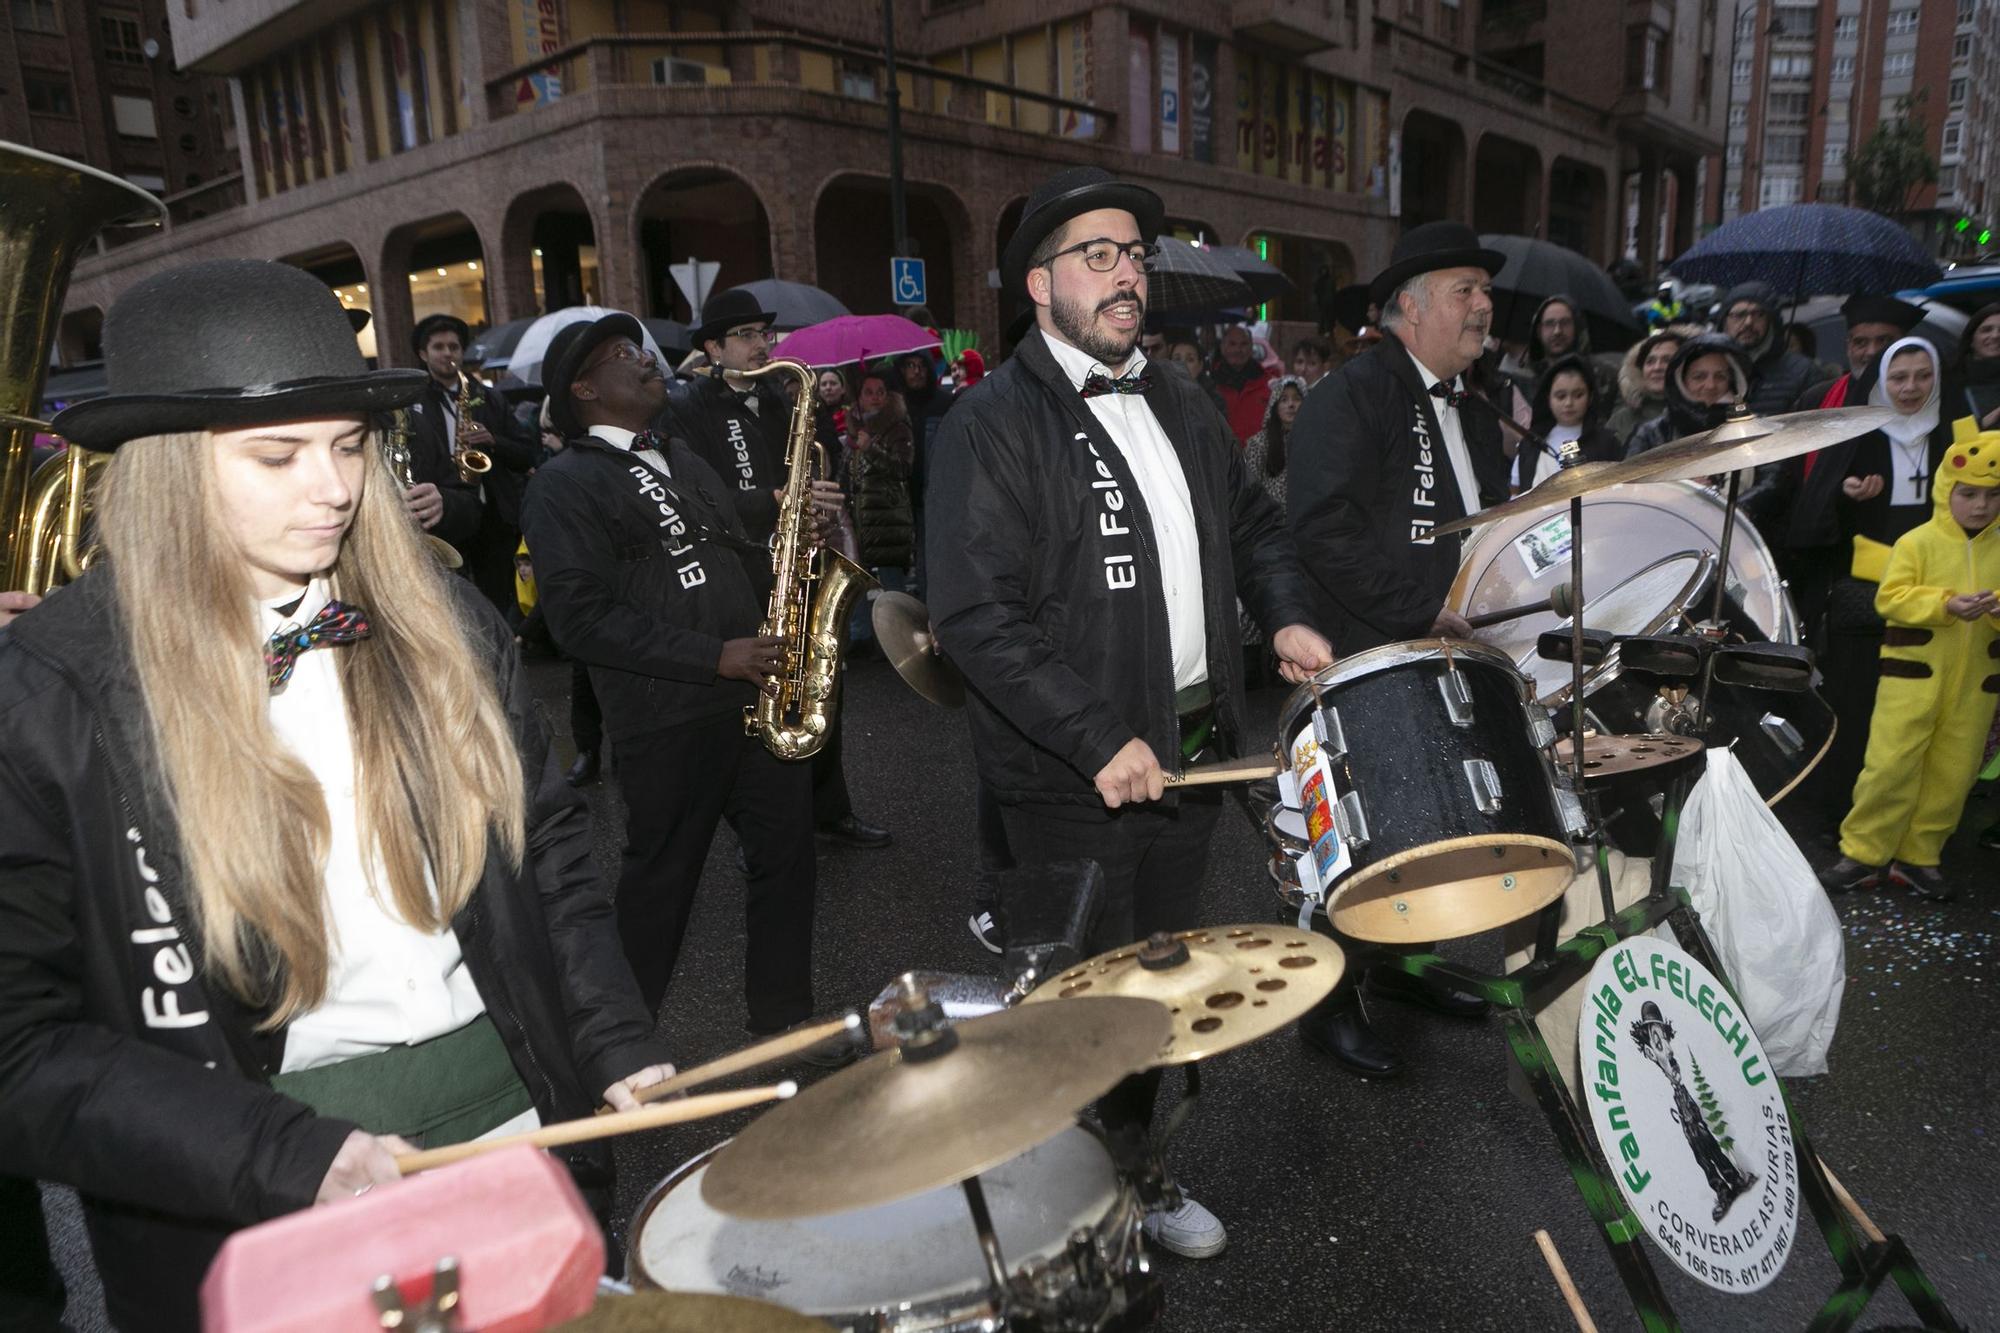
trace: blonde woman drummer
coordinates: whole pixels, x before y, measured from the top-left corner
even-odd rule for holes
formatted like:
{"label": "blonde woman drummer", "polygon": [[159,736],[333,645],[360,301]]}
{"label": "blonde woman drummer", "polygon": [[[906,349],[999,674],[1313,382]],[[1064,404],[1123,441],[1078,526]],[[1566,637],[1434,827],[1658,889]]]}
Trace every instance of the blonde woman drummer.
{"label": "blonde woman drummer", "polygon": [[[14,622],[0,643],[0,1174],[67,1183],[81,1190],[110,1315],[121,1330],[196,1328],[198,1282],[230,1230],[395,1180],[394,1153],[587,1114],[602,1099],[622,1108],[667,1069],[621,954],[589,856],[587,814],[553,767],[507,632],[473,589],[439,570],[382,466],[368,420],[422,389],[418,372],[367,372],[337,300],[309,274],[278,264],[229,260],[185,266],[135,285],[113,306],[105,327],[111,395],[62,413],[62,434],[114,454],[97,507],[104,559],[83,578]],[[585,1190],[607,1202],[611,1160],[601,1146],[567,1156]]]}

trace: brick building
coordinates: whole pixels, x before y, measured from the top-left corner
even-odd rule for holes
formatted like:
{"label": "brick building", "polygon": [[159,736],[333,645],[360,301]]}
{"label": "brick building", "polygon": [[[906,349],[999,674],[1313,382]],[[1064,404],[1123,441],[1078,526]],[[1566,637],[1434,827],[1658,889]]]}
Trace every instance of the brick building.
{"label": "brick building", "polygon": [[[384,363],[408,362],[407,333],[417,315],[448,308],[479,325],[589,299],[651,315],[688,315],[667,267],[692,256],[721,262],[720,286],[768,275],[820,284],[862,311],[886,308],[890,253],[881,10],[877,4],[770,0],[176,0],[169,16],[177,59],[196,74],[224,78],[240,131],[236,206],[118,247],[79,266],[65,320],[86,323],[135,277],[182,258],[245,253],[298,262],[376,314]],[[903,0],[895,9],[911,246],[927,260],[935,315],[993,338],[1014,309],[988,278],[1031,186],[1055,165],[1094,162],[1159,190],[1180,233],[1259,247],[1303,289],[1269,311],[1274,319],[1313,321],[1319,294],[1380,267],[1403,226],[1449,215],[1486,230],[1546,235],[1605,263],[1621,248],[1617,201],[1631,191],[1682,245],[1692,238],[1694,180],[1719,141],[1724,102],[1713,80],[1717,0],[1485,0]]]}
{"label": "brick building", "polygon": [[1989,198],[1989,182],[2000,165],[2000,97],[1993,81],[2000,72],[2000,3],[1982,0],[1742,0],[1735,12],[1725,153],[1710,174],[1713,188],[1706,215],[1723,221],[1762,207],[1801,202],[1852,203],[1847,163],[1882,123],[1905,114],[1922,126],[1927,149],[1939,166],[1938,183],[1912,191],[1907,213],[1935,250],[1948,259],[1965,251],[1971,241],[1951,226],[1960,217],[1987,221],[2000,212],[2000,200]]}

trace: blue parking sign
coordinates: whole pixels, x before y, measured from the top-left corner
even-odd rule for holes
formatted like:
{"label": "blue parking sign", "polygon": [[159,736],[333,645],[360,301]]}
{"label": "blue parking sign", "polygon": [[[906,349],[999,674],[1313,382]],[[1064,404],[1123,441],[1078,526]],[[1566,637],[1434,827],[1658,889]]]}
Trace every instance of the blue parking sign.
{"label": "blue parking sign", "polygon": [[892,303],[900,305],[918,305],[927,304],[927,287],[924,261],[918,258],[892,257],[891,264],[892,290]]}

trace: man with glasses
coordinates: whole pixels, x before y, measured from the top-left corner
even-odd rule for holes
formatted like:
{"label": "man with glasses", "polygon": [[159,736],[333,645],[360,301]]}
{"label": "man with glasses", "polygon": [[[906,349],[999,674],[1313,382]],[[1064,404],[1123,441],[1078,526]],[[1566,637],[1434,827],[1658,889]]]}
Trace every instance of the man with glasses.
{"label": "man with glasses", "polygon": [[617,313],[559,330],[545,359],[550,419],[568,443],[531,481],[523,511],[542,607],[557,644],[590,668],[627,806],[626,839],[614,906],[624,950],[650,1011],[656,1012],[668,987],[717,823],[728,819],[748,857],[745,991],[751,1032],[781,1031],[812,1014],[811,945],[815,879],[808,768],[778,760],[744,730],[743,711],[782,666],[784,644],[758,633],[765,608],[752,576],[769,562],[764,544],[747,539],[733,503],[737,492],[685,443],[652,430],[666,403],[667,381],[632,316]]}
{"label": "man with glasses", "polygon": [[1565,294],[1554,294],[1541,301],[1530,323],[1530,341],[1517,367],[1503,367],[1525,395],[1532,396],[1539,380],[1551,363],[1573,354],[1583,358],[1592,375],[1593,402],[1614,401],[1616,396],[1615,369],[1599,362],[1592,353],[1587,319],[1574,299]]}
{"label": "man with glasses", "polygon": [[1751,360],[1751,381],[1747,403],[1759,416],[1789,412],[1816,375],[1814,363],[1792,347],[1779,317],[1780,306],[1774,289],[1767,283],[1752,280],[1728,290],[1721,304],[1717,330],[1728,335],[1746,350]]}
{"label": "man with glasses", "polygon": [[[773,539],[787,477],[786,456],[791,405],[781,384],[765,378],[747,389],[729,382],[721,371],[756,371],[771,361],[773,312],[764,309],[753,294],[740,286],[714,295],[704,305],[692,341],[709,358],[710,370],[679,395],[665,419],[734,490],[734,505],[751,539],[768,543]],[[830,737],[812,759],[814,822],[821,837],[861,849],[887,847],[893,839],[888,831],[861,820],[852,809],[842,764],[839,703],[837,699]],[[845,499],[834,480],[813,482],[814,506],[830,521],[838,517]],[[760,605],[767,604],[775,575],[768,561],[752,573]]]}
{"label": "man with glasses", "polygon": [[[1104,911],[1089,946],[1100,950],[1200,924],[1198,903],[1220,799],[1215,787],[1168,794],[1165,778],[1190,763],[1248,749],[1237,597],[1251,609],[1293,681],[1331,662],[1329,644],[1307,625],[1307,593],[1277,509],[1245,471],[1226,423],[1187,376],[1151,369],[1137,347],[1144,321],[1148,268],[1164,210],[1158,196],[1091,166],[1060,171],[1033,192],[1001,259],[1003,282],[1030,299],[1036,323],[1007,362],[966,393],[941,428],[930,487],[930,609],[940,649],[964,672],[977,775],[999,804],[1008,846],[1018,864],[1093,859],[1105,872]],[[1150,1213],[1145,1228],[1160,1245],[1191,1258],[1218,1254],[1226,1241],[1220,1221],[1191,1199]],[[1156,1076],[1130,1080],[1100,1107],[1108,1128],[1128,1140],[1142,1134],[1159,1083]]]}

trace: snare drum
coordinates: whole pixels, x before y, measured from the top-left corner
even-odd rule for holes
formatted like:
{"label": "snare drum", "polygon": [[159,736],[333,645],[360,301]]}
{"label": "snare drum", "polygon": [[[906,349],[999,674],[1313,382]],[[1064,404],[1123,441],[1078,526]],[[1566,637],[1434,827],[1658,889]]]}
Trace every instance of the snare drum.
{"label": "snare drum", "polygon": [[[709,1208],[701,1196],[702,1176],[720,1145],[678,1168],[643,1201],[632,1222],[627,1274],[633,1285],[754,1297],[825,1319],[840,1329],[878,1333],[945,1333],[1002,1326],[964,1193],[956,1185],[868,1209],[807,1219],[750,1222]],[[1026,1273],[1036,1290],[1080,1313],[1075,1327],[1109,1331],[1142,1328],[1158,1311],[1161,1287],[1140,1242],[1142,1211],[1102,1144],[1083,1128],[1073,1128],[980,1176],[1001,1253],[1017,1274]],[[1088,1244],[1094,1278],[1078,1272],[1071,1245]]]}
{"label": "snare drum", "polygon": [[1560,897],[1576,873],[1568,836],[1582,828],[1581,809],[1556,776],[1549,749],[1554,734],[1545,711],[1533,701],[1527,679],[1501,652],[1481,645],[1444,639],[1384,645],[1341,660],[1295,691],[1280,714],[1280,762],[1290,769],[1280,783],[1291,811],[1275,811],[1267,823],[1281,892],[1296,909],[1324,894],[1331,924],[1356,939],[1388,943],[1420,943],[1480,933],[1525,917]]}

